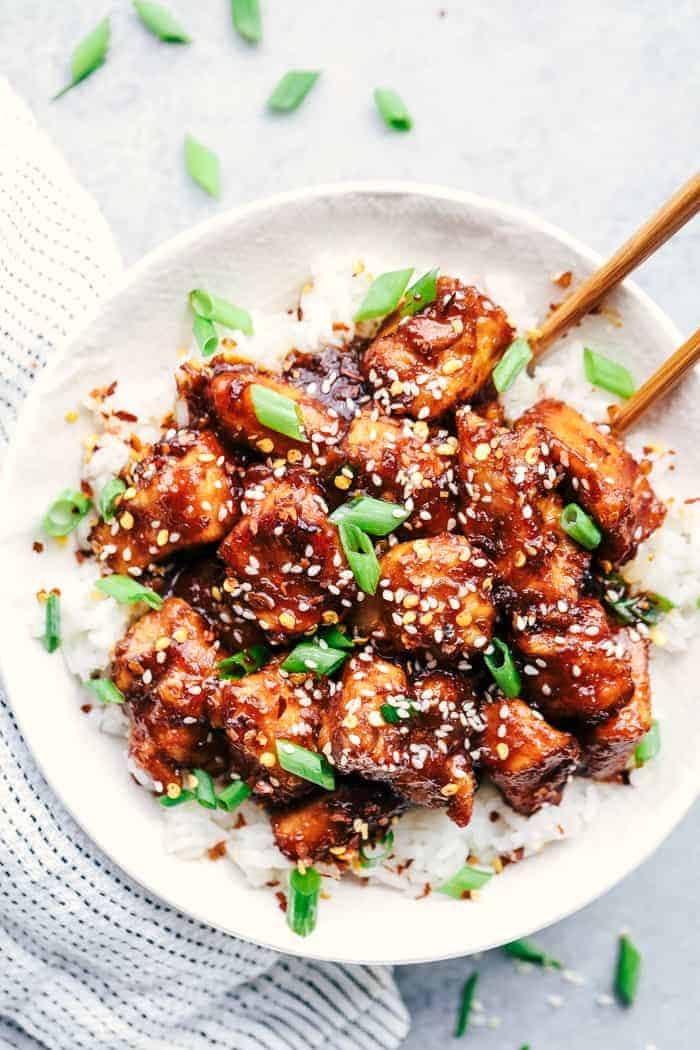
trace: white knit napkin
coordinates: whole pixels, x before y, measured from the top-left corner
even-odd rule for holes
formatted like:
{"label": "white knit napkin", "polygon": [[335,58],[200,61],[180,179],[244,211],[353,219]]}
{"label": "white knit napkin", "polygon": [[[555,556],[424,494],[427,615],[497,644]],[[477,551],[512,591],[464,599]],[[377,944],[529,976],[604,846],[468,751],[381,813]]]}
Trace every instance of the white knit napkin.
{"label": "white knit napkin", "polygon": [[[388,969],[307,962],[259,948],[197,923],[147,895],[94,847],[48,788],[32,759],[4,695],[0,694],[0,1046],[57,1050],[176,1050],[217,1050],[283,1050],[305,1046],[339,1050],[397,1048],[408,1030],[408,1017]],[[112,236],[94,201],[79,187],[69,169],[7,83],[0,78],[0,445],[7,441],[15,414],[36,373],[117,276],[122,266]]]}

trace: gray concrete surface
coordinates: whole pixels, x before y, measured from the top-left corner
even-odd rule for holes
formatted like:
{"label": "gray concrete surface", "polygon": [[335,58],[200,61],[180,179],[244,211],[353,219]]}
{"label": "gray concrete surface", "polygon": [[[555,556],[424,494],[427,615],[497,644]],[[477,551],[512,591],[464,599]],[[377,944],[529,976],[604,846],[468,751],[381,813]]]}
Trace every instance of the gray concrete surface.
{"label": "gray concrete surface", "polygon": [[[531,208],[604,252],[613,248],[698,166],[700,13],[699,0],[603,0],[520,3],[516,0],[397,0],[349,2],[263,0],[265,40],[257,50],[237,39],[230,25],[228,0],[167,0],[196,40],[189,48],[165,46],[146,34],[125,0],[0,0],[0,66],[68,157],[80,179],[101,203],[128,264],[173,234],[227,207],[279,190],[343,178],[393,176],[452,184]],[[519,974],[501,954],[402,969],[397,975],[414,1020],[405,1050],[449,1046],[461,981],[476,967],[481,973],[479,996],[492,1027],[473,1028],[464,1044],[491,1050],[590,1050],[690,1050],[700,1044],[696,1023],[700,958],[696,912],[700,814],[697,808],[650,861],[605,898],[541,935],[541,941],[587,981],[573,985],[555,974]],[[640,271],[638,279],[686,332],[697,326],[700,223],[696,221]],[[108,63],[89,80],[55,104],[48,99],[66,80],[71,49],[109,10],[114,34]],[[645,954],[645,971],[639,1000],[631,1011],[596,1002],[611,986],[617,933],[628,926]],[[223,168],[223,200],[215,203],[189,182],[182,160],[182,140],[187,130],[218,150]],[[288,118],[265,113],[264,100],[279,76],[289,68],[320,68],[324,75],[302,109]],[[370,92],[375,85],[393,86],[403,94],[416,122],[411,135],[388,133],[374,113]]]}

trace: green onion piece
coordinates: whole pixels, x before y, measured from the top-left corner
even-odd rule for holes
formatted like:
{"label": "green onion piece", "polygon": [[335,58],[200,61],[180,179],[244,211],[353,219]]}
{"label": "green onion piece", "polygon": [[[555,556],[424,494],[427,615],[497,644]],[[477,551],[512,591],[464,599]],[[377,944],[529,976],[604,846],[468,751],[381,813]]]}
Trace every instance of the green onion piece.
{"label": "green onion piece", "polygon": [[385,859],[390,855],[394,845],[394,835],[393,831],[389,830],[384,838],[375,843],[372,848],[362,843],[359,848],[360,866],[365,869],[372,869],[380,866]]}
{"label": "green onion piece", "polygon": [[110,39],[110,22],[108,17],[101,21],[97,27],[77,45],[73,53],[71,61],[71,81],[60,91],[54,96],[54,100],[60,97],[103,65],[108,51]]}
{"label": "green onion piece", "polygon": [[512,342],[501,359],[495,367],[492,374],[494,385],[499,393],[504,393],[510,388],[521,371],[528,365],[532,358],[532,351],[526,339],[518,338]]}
{"label": "green onion piece", "polygon": [[163,598],[153,590],[145,587],[129,576],[113,574],[96,581],[95,588],[112,597],[121,604],[133,604],[140,601],[145,602],[151,609],[158,610],[163,606]]}
{"label": "green onion piece", "polygon": [[673,610],[676,606],[674,602],[664,596],[654,592],[648,592],[647,597],[651,601],[656,605],[661,612],[667,613]]}
{"label": "green onion piece", "polygon": [[99,497],[98,505],[100,514],[104,521],[108,523],[114,519],[118,498],[125,492],[127,487],[125,482],[121,479],[115,477],[106,482],[101,491]]}
{"label": "green onion piece", "polygon": [[48,596],[45,607],[45,622],[44,645],[48,653],[52,653],[58,649],[61,643],[60,626],[60,600],[58,595],[52,592]]}
{"label": "green onion piece", "polygon": [[354,650],[354,642],[347,634],[336,625],[321,628],[318,632],[318,638],[325,642],[331,648],[350,652]]}
{"label": "green onion piece", "polygon": [[619,573],[612,573],[605,577],[605,589],[603,595],[604,600],[614,613],[619,621],[630,626],[640,621],[649,626],[653,626],[661,620],[664,614],[676,606],[664,596],[643,592],[631,595],[628,582]]}
{"label": "green onion piece", "polygon": [[465,1035],[468,1027],[470,1014],[475,991],[479,975],[476,970],[470,976],[465,983],[462,990],[460,1004],[457,1021],[454,1034],[454,1038],[459,1038]]}
{"label": "green onion piece", "polygon": [[288,740],[278,739],[276,743],[277,758],[282,769],[312,783],[332,791],[335,787],[335,776],[334,771],[323,755],[309,750]]}
{"label": "green onion piece", "polygon": [[220,166],[218,156],[188,133],[185,138],[185,159],[187,170],[192,179],[212,197],[219,198],[220,194]]}
{"label": "green onion piece", "polygon": [[396,131],[408,132],[412,127],[412,119],[402,99],[394,90],[377,87],[374,91],[374,99],[378,110],[386,125]]}
{"label": "green onion piece", "polygon": [[635,392],[636,386],[634,379],[628,369],[614,361],[585,347],[583,353],[585,377],[593,386],[603,389],[624,399],[628,398]]}
{"label": "green onion piece", "polygon": [[299,404],[294,400],[265,386],[253,383],[250,387],[251,396],[256,417],[262,425],[295,440],[302,442],[307,442],[303,429],[303,418]]}
{"label": "green onion piece", "polygon": [[182,803],[193,800],[195,796],[194,792],[190,790],[181,790],[179,794],[176,797],[172,798],[165,793],[160,795],[158,800],[161,805],[167,808],[180,805]]}
{"label": "green onion piece", "polygon": [[437,888],[438,892],[444,893],[456,899],[462,899],[468,891],[477,890],[484,886],[491,878],[494,872],[477,869],[468,865],[464,865],[451,877],[447,881]]}
{"label": "green onion piece", "polygon": [[124,695],[119,688],[110,679],[104,678],[98,678],[94,679],[90,679],[86,684],[103,704],[115,703],[116,704],[122,704],[126,701]]}
{"label": "green onion piece", "polygon": [[661,746],[661,737],[659,724],[657,720],[653,720],[650,729],[635,748],[634,754],[635,766],[641,767],[653,758],[660,752]]}
{"label": "green onion piece", "polygon": [[338,527],[341,541],[346,557],[357,583],[361,590],[368,594],[372,595],[376,593],[380,575],[380,568],[371,539],[360,529],[356,525],[342,520]]}
{"label": "green onion piece", "polygon": [[288,71],[277,84],[268,99],[267,105],[272,111],[285,113],[290,112],[298,108],[311,90],[320,75],[320,71]]}
{"label": "green onion piece", "polygon": [[416,708],[410,702],[402,705],[394,704],[384,704],[380,706],[380,712],[385,722],[389,724],[397,724],[416,714]]}
{"label": "green onion piece", "polygon": [[231,812],[250,796],[251,790],[244,781],[240,780],[233,782],[228,786],[216,795],[216,799],[217,807],[227,812]]}
{"label": "green onion piece", "polygon": [[249,649],[238,652],[218,662],[219,677],[223,680],[239,679],[260,669],[268,662],[270,655],[268,648],[264,645],[253,645]]}
{"label": "green onion piece", "polygon": [[506,697],[513,698],[520,696],[521,682],[521,677],[514,663],[512,655],[508,646],[498,638],[493,638],[491,644],[493,651],[484,655],[484,660],[490,673]]}
{"label": "green onion piece", "polygon": [[286,915],[287,924],[293,932],[303,937],[308,936],[315,929],[317,918],[318,904],[320,896],[321,878],[317,870],[310,866],[302,875],[296,868],[290,872],[288,901]]}
{"label": "green onion piece", "polygon": [[248,311],[231,303],[224,299],[200,289],[189,292],[190,303],[196,315],[218,323],[230,329],[238,330],[249,336],[253,334],[253,324],[251,316]]}
{"label": "green onion piece", "polygon": [[259,43],[262,37],[262,30],[259,4],[258,0],[232,0],[231,4],[233,21],[236,31],[247,41],[255,44]]}
{"label": "green onion piece", "polygon": [[205,808],[210,809],[217,809],[217,800],[213,780],[209,773],[201,769],[193,769],[192,772],[198,782],[194,790],[194,794],[198,803]]}
{"label": "green onion piece", "polygon": [[517,959],[556,969],[561,969],[562,965],[559,961],[546,953],[531,941],[524,939],[520,939],[509,943],[502,946],[504,952]]}
{"label": "green onion piece", "polygon": [[194,335],[203,357],[211,357],[217,349],[218,345],[218,336],[214,324],[206,318],[195,315],[193,322],[193,331]]}
{"label": "green onion piece", "polygon": [[401,300],[413,272],[413,267],[401,270],[388,272],[380,275],[372,283],[367,291],[359,308],[354,317],[355,323],[384,316],[395,310]]}
{"label": "green onion piece", "polygon": [[630,1006],[635,1000],[640,976],[642,959],[640,953],[626,935],[621,935],[619,945],[619,951],[615,984],[616,993],[623,1004]]}
{"label": "green onion piece", "polygon": [[379,499],[362,495],[358,495],[336,509],[330,516],[329,520],[335,524],[342,522],[347,522],[357,526],[364,532],[376,536],[385,536],[405,522],[411,513],[403,506]]}
{"label": "green onion piece", "polygon": [[176,19],[163,5],[142,0],[134,0],[134,7],[142,23],[157,37],[162,41],[168,43],[190,43],[191,39]]}
{"label": "green onion piece", "polygon": [[405,301],[401,309],[401,316],[413,315],[435,300],[437,296],[437,285],[439,268],[435,268],[418,279],[405,293]]}
{"label": "green onion piece", "polygon": [[312,642],[304,643],[302,642],[293,649],[282,664],[281,669],[290,673],[307,673],[311,671],[320,676],[327,676],[340,668],[348,657],[348,653],[330,648],[323,648],[319,645]]}
{"label": "green onion piece", "polygon": [[67,489],[63,491],[49,508],[42,522],[42,528],[49,536],[60,537],[68,535],[90,511],[92,505],[90,499],[80,491]]}
{"label": "green onion piece", "polygon": [[592,550],[599,546],[602,539],[602,534],[593,520],[581,507],[574,503],[570,503],[563,510],[560,516],[560,525],[567,534],[587,550]]}

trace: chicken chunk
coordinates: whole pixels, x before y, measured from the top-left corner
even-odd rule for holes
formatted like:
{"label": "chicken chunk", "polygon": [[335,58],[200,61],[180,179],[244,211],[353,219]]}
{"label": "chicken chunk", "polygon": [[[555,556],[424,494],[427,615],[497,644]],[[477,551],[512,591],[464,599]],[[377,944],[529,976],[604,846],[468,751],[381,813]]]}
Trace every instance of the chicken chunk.
{"label": "chicken chunk", "polygon": [[223,768],[222,749],[208,722],[208,702],[218,687],[216,668],[219,655],[213,635],[202,618],[182,600],[170,597],[159,610],[147,613],[132,625],[115,649],[113,680],[129,702],[131,723],[129,751],[133,759],[151,775],[160,792],[170,783],[180,783],[183,771],[195,767],[217,771]]}
{"label": "chicken chunk", "polygon": [[169,585],[166,594],[181,598],[199,613],[221,643],[223,649],[235,652],[265,642],[265,637],[254,615],[250,610],[241,608],[240,614],[233,609],[232,600],[225,588],[226,573],[224,563],[214,554],[209,553],[195,558],[177,571]]}
{"label": "chicken chunk", "polygon": [[582,762],[587,775],[600,780],[609,779],[624,771],[636,746],[652,727],[651,696],[648,667],[648,642],[636,636],[632,638],[627,633],[634,690],[632,698],[611,718],[585,731],[581,736],[583,751]]}
{"label": "chicken chunk", "polygon": [[438,279],[436,300],[413,316],[401,318],[399,312],[389,317],[364,355],[363,370],[374,390],[375,400],[394,415],[410,415],[418,419],[438,418],[459,403],[472,398],[487,382],[494,367],[513,338],[513,331],[504,312],[475,288],[463,284],[455,278],[444,276]]}
{"label": "chicken chunk", "polygon": [[443,672],[433,672],[411,685],[403,669],[397,664],[381,659],[370,649],[353,656],[346,665],[340,689],[335,690],[329,704],[326,722],[320,738],[321,748],[341,773],[358,773],[366,779],[386,782],[399,794],[417,805],[433,808],[446,807],[449,817],[461,827],[470,821],[475,786],[466,734],[470,716],[475,714],[475,698],[466,679]]}
{"label": "chicken chunk", "polygon": [[276,642],[310,631],[321,623],[334,623],[350,609],[357,594],[353,574],[347,563],[336,527],[328,520],[328,509],[319,488],[311,474],[296,468],[273,470],[260,465],[247,471],[239,521],[218,549],[226,565],[228,578],[225,587],[232,600],[234,612],[244,616],[246,609],[254,613],[260,627]]}
{"label": "chicken chunk", "polygon": [[361,406],[370,400],[370,394],[361,371],[361,355],[364,349],[364,341],[356,339],[351,343],[343,346],[325,345],[316,353],[302,353],[294,350],[285,360],[283,373],[284,379],[324,405],[327,410],[332,410],[342,419],[348,421],[352,419]]}
{"label": "chicken chunk", "polygon": [[407,804],[383,784],[364,781],[358,778],[348,778],[339,782],[335,790],[272,812],[271,820],[274,837],[278,847],[289,859],[310,864],[317,860],[331,861],[345,858],[356,851],[362,844],[381,839],[387,834],[393,820],[405,810]]}
{"label": "chicken chunk", "polygon": [[99,560],[113,571],[138,577],[151,565],[162,562],[175,552],[217,542],[225,536],[237,516],[236,464],[228,458],[214,433],[172,429],[157,444],[146,449],[139,459],[127,467],[122,476],[127,486],[112,523],[101,521],[91,531],[90,542]]}
{"label": "chicken chunk", "polygon": [[541,715],[519,699],[494,701],[484,705],[480,712],[486,726],[477,739],[480,767],[487,772],[511,807],[520,813],[529,816],[536,812],[546,804],[556,805],[560,803],[565,785],[576,769],[580,749],[576,739],[568,733],[559,731],[547,723]]}
{"label": "chicken chunk", "polygon": [[495,613],[491,595],[494,568],[490,561],[464,538],[450,533],[395,545],[383,556],[380,563],[380,582],[376,605],[379,617],[379,636],[400,651],[427,653],[439,661],[454,661],[485,648],[492,635]]}
{"label": "chicken chunk", "polygon": [[456,500],[457,490],[455,468],[457,443],[447,432],[429,429],[426,423],[405,418],[400,420],[379,416],[376,409],[365,409],[351,424],[342,445],[342,453],[347,464],[352,470],[354,483],[376,497],[403,504],[413,512],[403,527],[415,535],[430,535],[454,529],[456,525]]}
{"label": "chicken chunk", "polygon": [[614,437],[587,420],[573,408],[560,401],[546,399],[533,406],[518,423],[518,428],[535,423],[543,430],[552,455],[570,481],[574,499],[595,519],[605,536],[597,553],[615,564],[621,564],[633,558],[638,548],[664,521],[665,508],[655,495],[640,466]]}

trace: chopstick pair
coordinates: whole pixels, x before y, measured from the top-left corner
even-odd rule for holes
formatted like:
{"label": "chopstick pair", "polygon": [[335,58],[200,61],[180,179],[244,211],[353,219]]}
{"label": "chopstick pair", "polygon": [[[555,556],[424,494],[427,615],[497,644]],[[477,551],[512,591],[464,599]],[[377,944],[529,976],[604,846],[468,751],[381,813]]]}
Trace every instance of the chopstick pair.
{"label": "chopstick pair", "polygon": [[[609,292],[700,211],[700,172],[693,177],[601,267],[568,296],[551,315],[530,344],[533,354],[532,367],[554,342],[595,307]],[[700,328],[628,399],[624,405],[611,411],[610,425],[615,433],[622,434],[646,411],[672,389],[700,359]]]}

